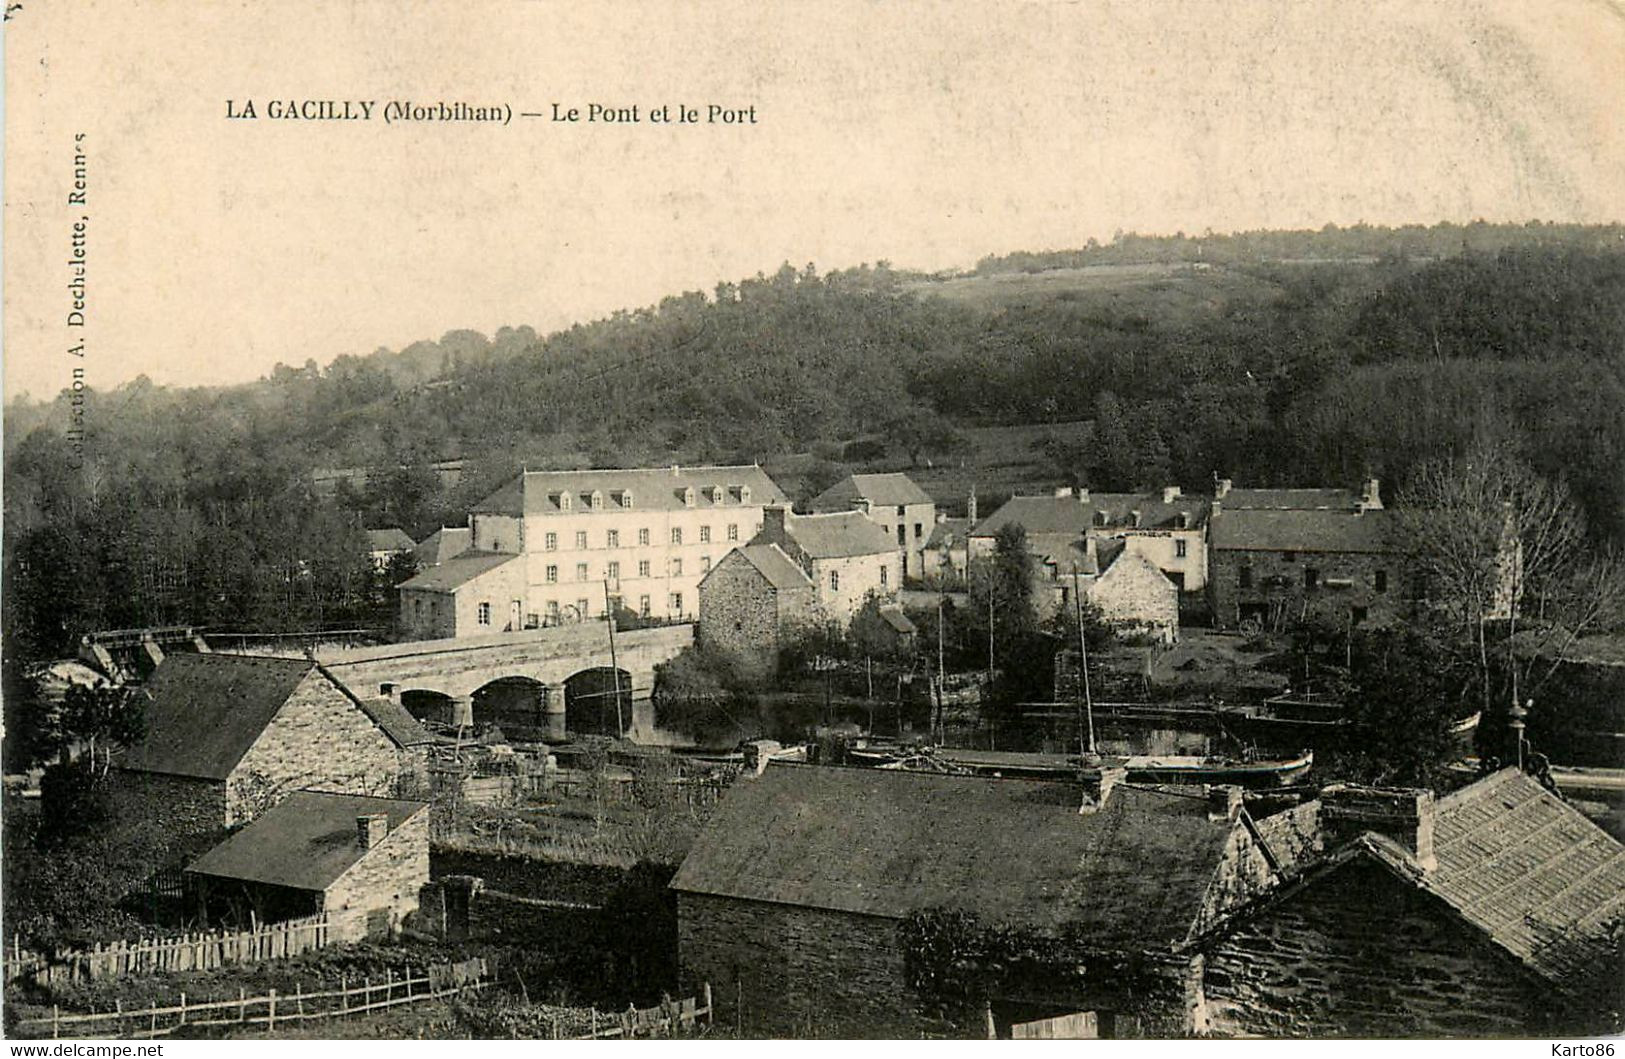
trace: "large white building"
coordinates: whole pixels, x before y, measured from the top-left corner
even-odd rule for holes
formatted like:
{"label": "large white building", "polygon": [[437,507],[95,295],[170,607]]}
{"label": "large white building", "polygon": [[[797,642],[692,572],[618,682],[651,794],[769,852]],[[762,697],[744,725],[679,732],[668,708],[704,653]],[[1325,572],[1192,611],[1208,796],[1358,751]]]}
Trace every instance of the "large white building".
{"label": "large white building", "polygon": [[470,519],[473,553],[511,553],[523,557],[523,598],[491,601],[492,620],[505,619],[489,631],[516,624],[526,627],[599,618],[606,612],[606,595],[644,616],[665,619],[694,618],[698,612],[698,583],[726,553],[753,538],[763,525],[763,506],[787,504],[786,496],[758,465],[554,472],[524,472],[473,508]]}

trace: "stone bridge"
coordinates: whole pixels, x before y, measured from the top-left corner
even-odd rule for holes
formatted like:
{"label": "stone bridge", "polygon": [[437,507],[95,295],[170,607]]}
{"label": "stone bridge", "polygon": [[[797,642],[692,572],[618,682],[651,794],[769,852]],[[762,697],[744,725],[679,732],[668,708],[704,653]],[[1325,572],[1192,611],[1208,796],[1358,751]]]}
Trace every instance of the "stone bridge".
{"label": "stone bridge", "polygon": [[[545,726],[552,737],[563,734],[567,704],[608,708],[612,717],[618,707],[650,696],[656,665],[672,658],[694,641],[694,624],[669,625],[614,633],[613,666],[609,627],[603,621],[514,632],[318,652],[317,660],[357,696],[395,698],[416,716],[459,724],[488,720],[505,725]],[[587,718],[584,712],[569,727]]]}

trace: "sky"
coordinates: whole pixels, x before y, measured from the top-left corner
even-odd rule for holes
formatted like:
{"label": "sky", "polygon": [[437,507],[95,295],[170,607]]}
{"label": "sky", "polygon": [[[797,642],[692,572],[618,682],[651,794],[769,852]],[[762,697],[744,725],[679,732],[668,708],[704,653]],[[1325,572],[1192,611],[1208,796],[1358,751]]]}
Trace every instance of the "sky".
{"label": "sky", "polygon": [[[791,264],[829,270],[880,260],[927,270],[970,266],[987,253],[1069,248],[1122,231],[1157,233],[1483,220],[1625,221],[1625,7],[1600,0],[1401,3],[1294,2],[854,3],[363,3],[35,0],[6,25],[4,395],[48,397],[74,381],[105,390],[142,374],[168,386],[245,382],[286,364],[399,347],[453,329],[530,325],[543,332]],[[511,108],[509,123],[384,123],[379,112],[391,99]],[[266,105],[293,100],[376,101],[372,121],[271,120]],[[84,222],[86,323],[68,326],[73,222]],[[594,104],[641,109],[635,125],[518,117]],[[706,123],[709,105],[755,110],[755,124]],[[651,107],[698,107],[699,123],[652,123]],[[85,206],[70,204],[78,133],[87,181]],[[228,119],[228,102],[256,104],[257,120]]]}

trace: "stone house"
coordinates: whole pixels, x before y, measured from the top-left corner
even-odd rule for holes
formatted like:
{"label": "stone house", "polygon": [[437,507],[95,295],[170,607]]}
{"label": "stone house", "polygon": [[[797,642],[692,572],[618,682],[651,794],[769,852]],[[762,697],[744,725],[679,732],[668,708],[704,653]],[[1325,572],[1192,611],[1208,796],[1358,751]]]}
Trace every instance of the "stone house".
{"label": "stone house", "polygon": [[1179,590],[1153,560],[1120,539],[1099,544],[1095,550],[1100,572],[1083,585],[1086,599],[1100,610],[1101,619],[1125,635],[1148,635],[1165,644],[1176,642],[1179,632]]}
{"label": "stone house", "polygon": [[1252,620],[1272,629],[1311,615],[1340,622],[1390,619],[1404,610],[1403,563],[1390,512],[1380,508],[1330,509],[1232,509],[1217,501],[1209,523],[1212,572],[1207,591],[1215,623],[1225,629]]}
{"label": "stone house", "polygon": [[1202,590],[1207,582],[1207,522],[1209,502],[1205,497],[1184,494],[1179,486],[1168,486],[1155,493],[1096,493],[1086,489],[1060,488],[1049,496],[1015,496],[971,529],[969,540],[969,562],[992,555],[998,530],[1015,523],[1024,527],[1032,553],[1058,561],[1057,577],[1070,578],[1071,570],[1065,558],[1083,551],[1086,542],[1120,541],[1155,564],[1182,593]]}
{"label": "stone house", "polygon": [[401,631],[410,639],[423,640],[471,636],[526,628],[527,612],[524,565],[519,555],[468,550],[423,570],[398,586]]}
{"label": "stone house", "polygon": [[816,586],[806,571],[775,544],[750,544],[729,552],[699,584],[700,619],[697,634],[701,644],[733,654],[737,659],[760,669],[773,668],[786,632],[817,620],[819,612]]}
{"label": "stone house", "polygon": [[425,748],[432,740],[404,709],[387,700],[361,700],[322,667],[310,660],[215,653],[169,655],[143,688],[147,699],[144,736],[114,758],[111,780],[117,815],[140,821],[159,821],[169,834],[190,840],[215,838],[222,831],[246,823],[298,789],[315,786],[356,794],[387,795],[423,782]]}
{"label": "stone house", "polygon": [[784,493],[759,466],[749,465],[541,472],[524,472],[473,507],[470,518],[473,551],[521,555],[524,587],[522,628],[604,618],[612,598],[644,617],[691,621],[697,612],[699,582],[727,552],[752,539],[760,529],[764,505],[788,503]]}
{"label": "stone house", "polygon": [[762,529],[750,543],[754,545],[775,545],[797,564],[813,583],[821,618],[844,628],[869,597],[888,599],[896,596],[901,586],[902,557],[889,535],[867,516],[857,511],[799,516],[791,514],[785,506],[775,505],[764,508]]}
{"label": "stone house", "polygon": [[877,474],[851,474],[817,496],[809,504],[814,513],[835,513],[856,510],[866,515],[894,539],[900,556],[903,579],[917,580],[925,575],[924,557],[929,535],[937,522],[935,501],[904,473],[881,473]]}
{"label": "stone house", "polygon": [[404,917],[417,909],[420,891],[429,881],[429,806],[425,802],[306,790],[295,792],[189,865],[183,877],[186,890],[201,919],[247,926],[251,920],[264,923],[327,912],[331,937],[347,941],[396,933]]}
{"label": "stone house", "polygon": [[922,553],[922,576],[926,579],[937,579],[954,584],[962,583],[967,576],[969,557],[969,536],[975,522],[970,518],[959,519],[940,516],[932,529]]}
{"label": "stone house", "polygon": [[1299,834],[1314,833],[1314,841],[1293,846],[1264,831],[1283,876],[1280,884],[1240,905],[1204,937],[1205,994],[1212,1033],[1249,1036],[1460,1037],[1587,1036],[1619,1030],[1607,1021],[1620,1007],[1624,973],[1618,929],[1625,906],[1625,848],[1574,808],[1517,769],[1506,769],[1436,800],[1431,792],[1333,787],[1296,812]]}
{"label": "stone house", "polygon": [[[737,1020],[749,1034],[864,1037],[951,1033],[985,1036],[988,1020],[1005,1036],[1015,1022],[1088,1011],[1102,1036],[1176,1035],[1205,1030],[1200,959],[1187,946],[1224,912],[1257,892],[1268,872],[1237,797],[1219,803],[1113,782],[1111,772],[1097,785],[881,770],[775,764],[734,784],[675,876],[682,985],[710,982],[720,1019]],[[982,1002],[945,1014],[915,989],[905,928],[910,916],[928,912],[965,913],[980,923],[1071,946],[1064,972],[990,976]],[[1131,978],[1116,970],[1126,963],[1142,969]]]}

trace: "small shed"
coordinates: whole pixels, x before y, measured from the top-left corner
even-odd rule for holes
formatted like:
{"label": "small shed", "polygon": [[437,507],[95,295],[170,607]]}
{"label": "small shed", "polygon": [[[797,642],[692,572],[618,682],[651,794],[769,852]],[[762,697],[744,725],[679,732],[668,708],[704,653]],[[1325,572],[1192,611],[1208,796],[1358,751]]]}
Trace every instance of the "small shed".
{"label": "small shed", "polygon": [[345,941],[392,933],[417,906],[419,890],[429,879],[429,806],[424,802],[305,790],[295,793],[193,862],[186,870],[186,889],[202,919],[220,922],[272,922],[327,912],[333,936]]}

